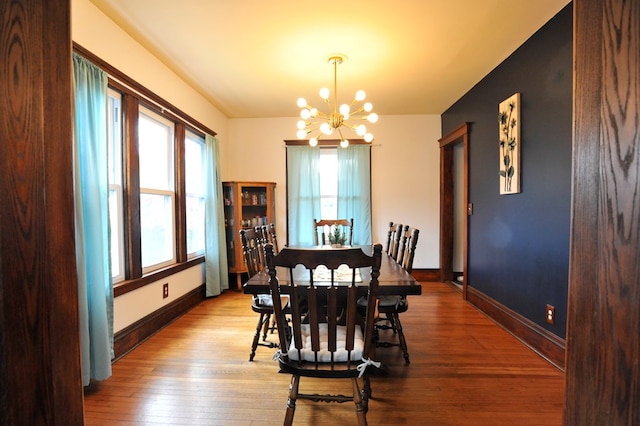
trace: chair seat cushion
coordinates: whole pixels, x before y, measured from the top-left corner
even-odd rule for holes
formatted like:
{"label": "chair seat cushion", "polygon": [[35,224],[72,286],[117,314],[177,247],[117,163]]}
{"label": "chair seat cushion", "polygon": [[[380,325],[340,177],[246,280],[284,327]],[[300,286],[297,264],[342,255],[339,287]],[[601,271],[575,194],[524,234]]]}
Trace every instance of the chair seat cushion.
{"label": "chair seat cushion", "polygon": [[[265,295],[261,294],[253,297],[253,304],[257,307],[269,308],[273,308],[273,301],[271,295]],[[281,299],[283,308],[287,307],[289,300],[288,296],[281,296]]]}
{"label": "chair seat cushion", "polygon": [[[384,295],[379,297],[379,302],[378,307],[395,307],[397,308],[406,304],[407,302],[406,297],[398,295]],[[367,306],[367,297],[362,297],[358,299],[358,304],[361,306]]]}
{"label": "chair seat cushion", "polygon": [[[364,341],[362,332],[359,326],[355,328],[354,348],[350,353],[345,349],[346,331],[346,326],[337,326],[337,349],[334,353],[334,362],[361,361],[364,347]],[[311,347],[311,341],[310,326],[302,323],[301,328],[303,347],[300,352],[302,360],[306,361],[315,362],[315,354]],[[319,324],[321,349],[318,353],[318,360],[321,362],[331,362],[331,353],[328,349],[328,328],[327,324]],[[292,339],[288,354],[290,360],[299,360],[298,352]]]}
{"label": "chair seat cushion", "polygon": [[272,297],[269,293],[268,295],[262,294],[257,294],[254,299],[254,303],[259,306],[269,307],[273,307],[273,302]]}

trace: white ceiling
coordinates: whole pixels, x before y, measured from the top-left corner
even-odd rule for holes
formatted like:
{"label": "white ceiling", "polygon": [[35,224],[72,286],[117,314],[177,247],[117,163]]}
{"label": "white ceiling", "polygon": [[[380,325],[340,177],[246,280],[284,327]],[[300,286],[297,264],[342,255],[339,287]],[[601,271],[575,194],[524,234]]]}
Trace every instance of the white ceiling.
{"label": "white ceiling", "polygon": [[441,114],[569,2],[565,0],[330,0],[310,1],[288,0],[90,0],[101,10],[230,118],[285,117],[298,116],[297,98],[303,95],[311,104],[320,105],[318,91],[322,87],[333,87],[333,67],[325,60],[335,52],[345,54],[349,59],[338,67],[338,99],[341,103],[351,101],[357,89],[364,89],[378,115]]}

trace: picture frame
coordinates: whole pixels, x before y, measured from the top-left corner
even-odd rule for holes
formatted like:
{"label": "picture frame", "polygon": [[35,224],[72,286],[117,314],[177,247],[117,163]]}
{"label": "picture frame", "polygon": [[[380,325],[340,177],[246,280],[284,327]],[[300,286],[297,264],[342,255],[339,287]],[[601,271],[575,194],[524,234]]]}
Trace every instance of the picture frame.
{"label": "picture frame", "polygon": [[499,105],[499,173],[500,195],[521,193],[521,159],[520,108],[521,106],[520,93],[515,93],[503,101]]}

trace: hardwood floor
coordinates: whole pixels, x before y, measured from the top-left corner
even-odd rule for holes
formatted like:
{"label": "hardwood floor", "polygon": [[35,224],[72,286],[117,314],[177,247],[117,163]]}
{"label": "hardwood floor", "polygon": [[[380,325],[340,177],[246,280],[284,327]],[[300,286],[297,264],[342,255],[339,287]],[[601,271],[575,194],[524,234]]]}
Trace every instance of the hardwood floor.
{"label": "hardwood floor", "polygon": [[[378,349],[378,357],[388,368],[388,376],[372,378],[373,394],[367,417],[370,425],[561,425],[564,396],[564,374],[538,356],[462,299],[460,293],[451,286],[440,283],[423,283],[423,295],[409,297],[410,309],[401,316],[412,362],[406,366],[399,347]],[[229,291],[218,297],[207,300],[159,332],[113,365],[113,377],[94,386],[85,393],[85,420],[87,425],[279,425],[283,422],[290,376],[277,373],[277,365],[271,358],[275,350],[259,346],[254,362],[247,362],[257,315],[250,310],[250,296],[234,291]],[[317,403],[301,401],[297,404],[294,425],[356,424],[353,404]],[[350,392],[349,381],[343,383],[317,384],[323,388],[345,386],[344,394]],[[301,388],[314,382],[302,379]]]}

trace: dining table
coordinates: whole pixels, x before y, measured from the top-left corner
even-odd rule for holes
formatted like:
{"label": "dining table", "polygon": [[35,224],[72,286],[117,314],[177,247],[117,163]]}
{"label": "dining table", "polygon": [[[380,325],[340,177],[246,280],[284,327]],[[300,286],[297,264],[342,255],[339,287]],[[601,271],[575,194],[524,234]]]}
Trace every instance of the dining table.
{"label": "dining table", "polygon": [[[378,296],[391,295],[397,295],[402,296],[419,295],[423,292],[420,283],[388,254],[384,251],[382,252],[378,291]],[[254,295],[269,294],[269,275],[267,269],[265,268],[247,280],[243,287],[244,293]],[[365,296],[371,277],[371,268],[360,268],[359,272],[361,279],[361,293]],[[277,274],[279,281],[283,284],[288,284],[289,280],[289,275],[287,269],[278,267]],[[335,247],[328,245],[323,246],[303,247],[301,248],[320,250],[333,250],[338,251],[351,246]],[[371,256],[373,252],[373,245],[361,245],[356,247],[361,248],[364,253]],[[308,273],[302,265],[299,265],[294,272],[294,277],[298,274],[303,274]]]}

